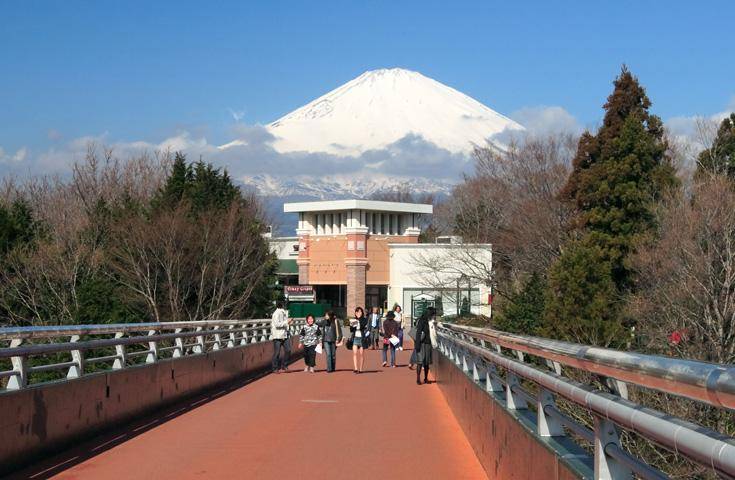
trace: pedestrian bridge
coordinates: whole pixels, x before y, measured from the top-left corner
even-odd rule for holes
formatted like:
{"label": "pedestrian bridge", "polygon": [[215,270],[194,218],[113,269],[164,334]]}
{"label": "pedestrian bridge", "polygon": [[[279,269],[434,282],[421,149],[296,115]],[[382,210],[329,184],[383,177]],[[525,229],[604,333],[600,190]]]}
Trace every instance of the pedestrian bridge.
{"label": "pedestrian bridge", "polygon": [[703,475],[735,477],[735,439],[644,406],[642,392],[656,390],[731,413],[735,408],[735,367],[610,350],[449,324],[440,324],[429,385],[416,385],[414,373],[406,368],[410,351],[400,352],[398,368],[382,368],[378,351],[367,351],[366,372],[353,375],[351,352],[339,349],[336,372],[327,374],[319,357],[317,374],[304,373],[294,339],[294,360],[288,373],[269,374],[271,351],[268,320],[13,328],[0,329],[0,473],[13,478],[272,478],[315,477],[319,478],[548,479],[599,478],[669,478],[631,453],[625,441],[630,432],[702,467]]}

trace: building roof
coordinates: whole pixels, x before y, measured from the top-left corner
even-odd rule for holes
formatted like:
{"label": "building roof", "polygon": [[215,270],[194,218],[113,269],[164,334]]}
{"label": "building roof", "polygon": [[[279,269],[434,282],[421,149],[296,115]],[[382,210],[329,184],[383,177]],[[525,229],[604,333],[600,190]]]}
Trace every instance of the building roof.
{"label": "building roof", "polygon": [[357,209],[375,211],[406,213],[433,214],[433,206],[430,204],[423,204],[381,201],[350,199],[343,200],[288,203],[284,204],[284,213],[291,213],[312,212],[333,211],[339,211]]}

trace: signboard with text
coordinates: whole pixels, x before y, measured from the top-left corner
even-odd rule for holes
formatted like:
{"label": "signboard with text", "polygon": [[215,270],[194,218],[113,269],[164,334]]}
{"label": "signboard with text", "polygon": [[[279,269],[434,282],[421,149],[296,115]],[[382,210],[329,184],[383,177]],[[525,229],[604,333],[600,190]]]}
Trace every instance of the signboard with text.
{"label": "signboard with text", "polygon": [[284,287],[284,295],[289,302],[313,302],[315,297],[314,287],[310,285],[288,285]]}

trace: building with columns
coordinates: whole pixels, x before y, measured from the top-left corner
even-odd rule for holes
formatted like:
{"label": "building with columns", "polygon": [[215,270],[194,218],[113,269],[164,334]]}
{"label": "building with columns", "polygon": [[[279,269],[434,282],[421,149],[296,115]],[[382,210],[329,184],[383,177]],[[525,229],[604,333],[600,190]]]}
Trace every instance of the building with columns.
{"label": "building with columns", "polygon": [[382,307],[387,300],[388,287],[390,282],[389,245],[400,243],[418,243],[420,228],[419,216],[433,214],[433,205],[363,200],[344,200],[290,203],[284,205],[284,212],[297,214],[298,255],[297,260],[299,285],[312,285],[316,290],[317,299],[329,302],[336,306],[344,306],[347,312],[352,312],[356,306],[370,307],[375,306]]}
{"label": "building with columns", "polygon": [[456,252],[471,253],[473,257],[472,264],[485,263],[490,272],[492,259],[490,245],[473,245],[465,247],[461,242],[452,240],[451,244],[420,243],[421,225],[425,223],[424,217],[433,213],[433,205],[352,199],[344,200],[286,203],[283,211],[297,215],[296,237],[280,237],[270,239],[271,249],[279,259],[279,278],[287,293],[297,291],[301,300],[312,292],[314,302],[327,304],[342,314],[351,315],[356,306],[390,308],[396,303],[402,306],[407,317],[411,317],[415,303],[428,301],[450,314],[463,308],[469,308],[472,313],[490,316],[491,297],[490,287],[456,274],[457,268],[426,271],[426,258],[431,264],[462,263]]}

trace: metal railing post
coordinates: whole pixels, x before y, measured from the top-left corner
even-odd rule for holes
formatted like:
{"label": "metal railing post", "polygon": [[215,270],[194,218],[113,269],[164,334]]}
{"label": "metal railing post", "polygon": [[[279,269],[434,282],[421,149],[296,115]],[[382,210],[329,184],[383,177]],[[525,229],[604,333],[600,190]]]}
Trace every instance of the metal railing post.
{"label": "metal railing post", "polygon": [[555,402],[552,393],[540,387],[537,398],[537,432],[539,436],[544,437],[564,436],[565,434],[563,426],[557,417],[550,415],[546,412],[546,406],[555,408]]}
{"label": "metal railing post", "polygon": [[[148,353],[146,357],[146,363],[150,364],[156,362],[158,357],[158,346],[156,341],[148,341],[149,348]],[[156,334],[156,330],[148,330],[148,336],[152,336]]]}
{"label": "metal railing post", "polygon": [[[18,390],[26,387],[28,382],[27,373],[27,364],[26,357],[22,356],[12,356],[11,361],[12,367],[15,373],[10,376],[6,388],[9,390]],[[23,342],[23,339],[12,339],[10,343],[10,348],[16,348],[21,346]]]}
{"label": "metal railing post", "polygon": [[[204,353],[205,349],[205,344],[204,335],[198,335],[194,338],[196,338],[196,343],[193,347],[193,349],[194,353],[201,354],[199,353]],[[195,331],[198,332],[202,332],[204,328],[200,327],[196,327]]]}
{"label": "metal railing post", "polygon": [[[174,341],[174,349],[172,354],[172,358],[178,358],[184,356],[184,350],[183,337],[177,336]],[[178,328],[173,331],[177,334],[181,333],[183,329]]]}
{"label": "metal railing post", "polygon": [[499,378],[498,379],[497,371],[494,365],[488,364],[486,371],[486,391],[491,392],[501,392],[504,390],[503,385]]}
{"label": "metal railing post", "polygon": [[[221,334],[219,333],[215,333],[214,336],[214,342],[212,348],[212,350],[219,350],[221,346]],[[220,330],[219,329],[219,326],[216,325],[212,328],[216,331]]]}
{"label": "metal railing post", "polygon": [[236,334],[234,331],[235,325],[230,325],[229,327],[230,333],[229,331],[228,337],[227,348],[232,348],[235,346],[236,338]]}
{"label": "metal railing post", "polygon": [[[82,376],[84,371],[84,355],[82,350],[72,349],[70,352],[74,365],[70,366],[66,378],[69,379],[78,378]],[[70,339],[70,343],[77,343],[80,339],[80,335],[73,335]]]}
{"label": "metal railing post", "polygon": [[514,388],[516,387],[520,388],[520,383],[518,377],[514,373],[506,372],[506,405],[509,410],[523,410],[527,409],[527,404],[524,398],[517,393],[513,392]]}
{"label": "metal railing post", "polygon": [[[117,357],[113,363],[113,369],[116,370],[122,369],[126,367],[127,360],[126,347],[125,345],[116,345],[115,349]],[[124,337],[124,332],[116,332],[114,338],[119,339]]]}
{"label": "metal railing post", "polygon": [[604,418],[594,415],[594,474],[595,480],[628,480],[633,478],[631,470],[610,456],[605,452],[605,448],[610,444],[620,446],[620,442],[616,425],[612,422]]}

